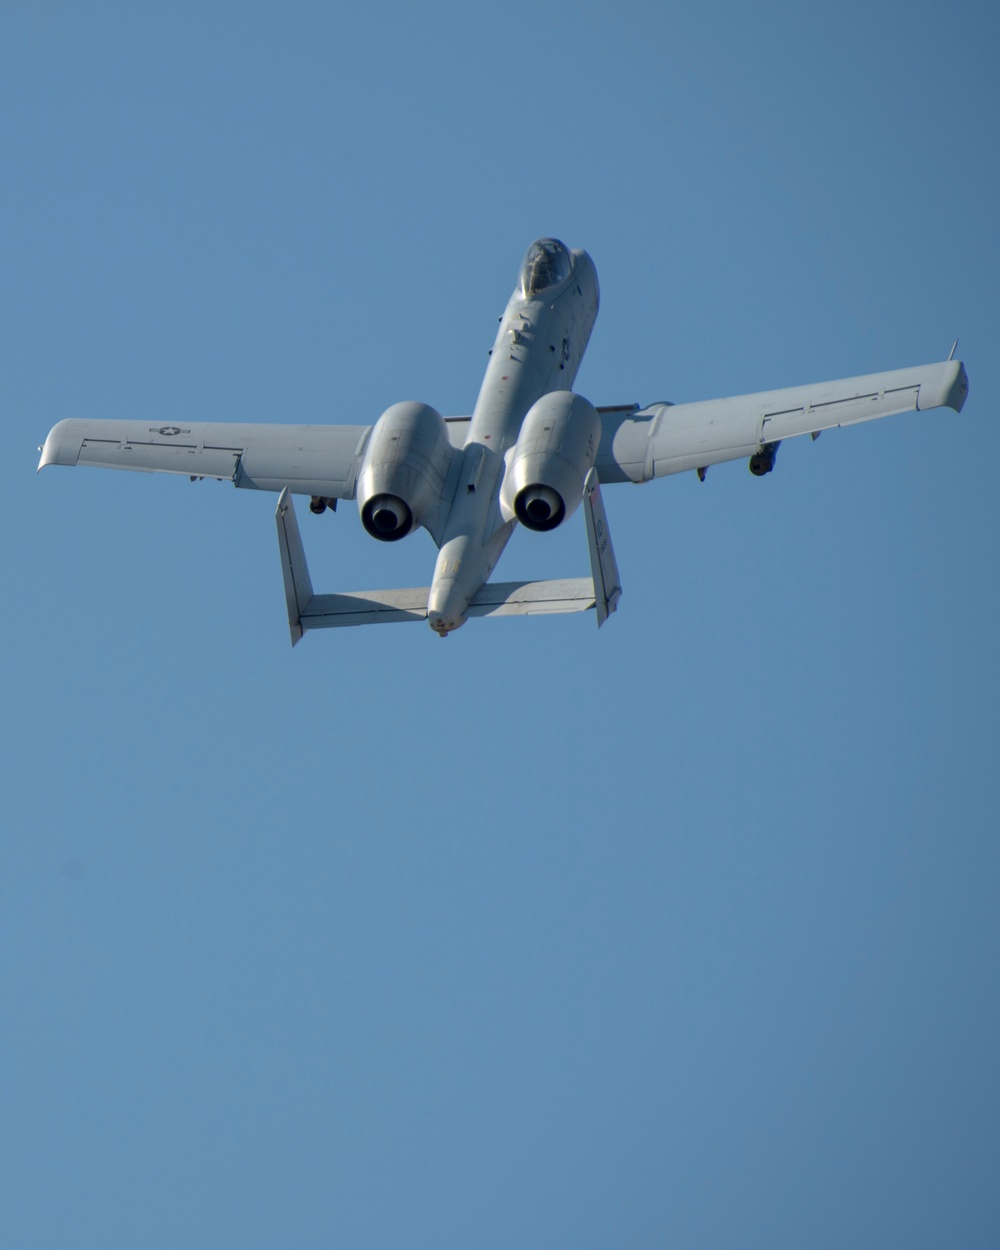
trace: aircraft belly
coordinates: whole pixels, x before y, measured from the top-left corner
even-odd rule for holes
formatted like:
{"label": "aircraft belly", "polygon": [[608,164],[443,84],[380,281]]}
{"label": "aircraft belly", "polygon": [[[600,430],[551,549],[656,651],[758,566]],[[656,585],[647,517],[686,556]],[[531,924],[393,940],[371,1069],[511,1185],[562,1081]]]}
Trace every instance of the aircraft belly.
{"label": "aircraft belly", "polygon": [[484,588],[517,522],[500,519],[499,494],[506,467],[503,455],[517,443],[526,414],[546,393],[570,390],[594,319],[583,318],[577,328],[575,312],[566,297],[577,298],[571,287],[551,303],[514,297],[509,304],[501,323],[470,425],[466,449],[477,444],[494,453],[475,470],[475,483],[457,491],[447,519],[428,600],[428,623],[443,636],[462,625],[468,616],[470,604]]}
{"label": "aircraft belly", "polygon": [[[478,533],[457,534],[444,543],[439,552],[427,604],[428,620],[432,628],[443,635],[461,626],[466,618],[469,605],[488,580],[514,529],[516,521],[504,523],[484,541]],[[493,511],[493,501],[489,501],[489,510],[482,513],[482,522],[488,521]]]}
{"label": "aircraft belly", "polygon": [[502,454],[516,441],[525,414],[542,395],[552,390],[571,388],[576,366],[569,370],[562,356],[562,346],[570,332],[558,304],[548,305],[535,301],[513,300],[503,317],[470,426],[469,440],[483,442]]}

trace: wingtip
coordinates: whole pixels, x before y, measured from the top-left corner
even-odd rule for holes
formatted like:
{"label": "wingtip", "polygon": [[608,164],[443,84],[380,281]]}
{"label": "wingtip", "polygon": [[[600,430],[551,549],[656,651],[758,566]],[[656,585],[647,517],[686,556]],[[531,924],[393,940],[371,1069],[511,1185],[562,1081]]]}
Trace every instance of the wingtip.
{"label": "wingtip", "polygon": [[969,391],[969,382],[968,375],[963,362],[959,360],[954,362],[957,366],[954,379],[950,388],[946,404],[957,412],[961,412],[968,397]]}
{"label": "wingtip", "polygon": [[70,428],[70,420],[66,419],[53,426],[39,450],[41,454],[36,470],[36,474],[44,468],[54,464],[75,464],[79,455],[80,441],[74,446],[68,436]]}
{"label": "wingtip", "polygon": [[52,446],[55,428],[48,435],[44,443],[37,448],[40,454],[39,462],[36,468],[36,474],[46,467],[54,462],[55,458],[54,450]]}

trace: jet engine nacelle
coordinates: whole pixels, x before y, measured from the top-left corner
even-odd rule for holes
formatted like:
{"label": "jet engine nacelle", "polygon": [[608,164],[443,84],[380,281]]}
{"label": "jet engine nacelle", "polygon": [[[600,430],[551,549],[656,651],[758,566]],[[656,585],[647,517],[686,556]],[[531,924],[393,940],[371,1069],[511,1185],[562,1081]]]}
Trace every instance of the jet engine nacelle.
{"label": "jet engine nacelle", "polygon": [[363,525],[369,534],[382,541],[395,541],[407,535],[425,522],[440,504],[453,453],[445,420],[435,409],[417,402],[402,402],[388,408],[374,426],[357,483],[356,496]]}
{"label": "jet engine nacelle", "polygon": [[581,500],[584,480],[595,460],[601,433],[601,422],[598,413],[586,399],[569,391],[557,391],[546,394],[535,403],[526,415],[505,476],[501,494],[501,503],[506,517],[515,516],[524,526],[537,531],[552,530],[574,512]]}

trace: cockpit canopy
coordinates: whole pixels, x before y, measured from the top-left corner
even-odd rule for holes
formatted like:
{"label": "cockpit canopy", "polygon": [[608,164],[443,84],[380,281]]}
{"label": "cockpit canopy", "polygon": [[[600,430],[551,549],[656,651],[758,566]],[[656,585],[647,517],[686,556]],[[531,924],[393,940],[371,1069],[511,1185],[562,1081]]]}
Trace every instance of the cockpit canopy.
{"label": "cockpit canopy", "polygon": [[571,274],[573,263],[570,253],[563,243],[553,238],[545,238],[536,241],[530,246],[523,261],[520,273],[520,284],[523,296],[527,298],[538,295],[546,289],[560,284]]}

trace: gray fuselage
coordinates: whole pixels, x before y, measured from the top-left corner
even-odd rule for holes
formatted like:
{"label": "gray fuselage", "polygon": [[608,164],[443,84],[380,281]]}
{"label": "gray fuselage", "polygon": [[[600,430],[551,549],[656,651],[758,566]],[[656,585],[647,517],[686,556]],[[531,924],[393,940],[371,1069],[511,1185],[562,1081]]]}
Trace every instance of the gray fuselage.
{"label": "gray fuselage", "polygon": [[459,483],[447,518],[428,600],[428,623],[442,636],[464,624],[469,602],[490,576],[518,521],[500,499],[505,471],[527,413],[541,397],[551,392],[571,390],[599,310],[599,288],[595,266],[585,250],[572,250],[570,273],[554,284],[527,295],[524,273],[504,312],[470,424]]}

